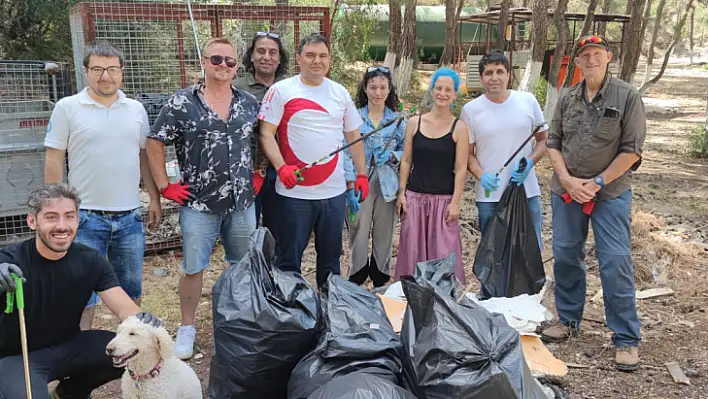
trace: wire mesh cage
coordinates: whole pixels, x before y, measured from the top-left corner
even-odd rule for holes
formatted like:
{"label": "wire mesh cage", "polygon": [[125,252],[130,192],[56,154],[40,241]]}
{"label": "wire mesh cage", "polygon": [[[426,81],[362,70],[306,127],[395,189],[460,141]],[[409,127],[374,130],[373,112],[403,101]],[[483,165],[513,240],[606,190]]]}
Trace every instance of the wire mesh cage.
{"label": "wire mesh cage", "polygon": [[[195,83],[202,77],[198,53],[212,37],[226,37],[234,44],[239,58],[244,54],[256,32],[271,31],[279,35],[290,57],[289,73],[297,72],[293,54],[301,37],[316,31],[329,38],[330,28],[330,11],[328,7],[277,5],[263,5],[201,1],[174,1],[170,2],[117,0],[99,0],[79,3],[70,8],[70,21],[77,90],[82,90],[84,86],[82,69],[85,45],[95,40],[109,41],[125,55],[122,89],[127,96],[141,102],[147,110],[149,121],[153,123],[166,99],[177,90]],[[176,203],[162,199],[163,220],[160,226],[146,229],[147,251],[178,247],[181,243]],[[171,180],[179,180],[174,148],[168,145],[166,152],[167,170]],[[142,193],[145,214],[149,203],[148,193]],[[238,74],[242,76],[245,72],[241,61]]]}
{"label": "wire mesh cage", "polygon": [[53,107],[58,100],[72,93],[73,81],[73,72],[70,64],[44,61],[28,61],[0,60],[0,175],[0,247],[29,237],[33,234],[25,221],[27,213],[27,202],[30,192],[43,183],[44,149],[44,139]]}

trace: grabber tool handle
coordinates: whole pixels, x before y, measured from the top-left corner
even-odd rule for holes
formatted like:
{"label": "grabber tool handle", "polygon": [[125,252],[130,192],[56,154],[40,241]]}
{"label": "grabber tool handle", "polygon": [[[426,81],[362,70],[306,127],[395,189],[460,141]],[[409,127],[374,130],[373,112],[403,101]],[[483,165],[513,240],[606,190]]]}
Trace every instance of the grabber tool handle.
{"label": "grabber tool handle", "polygon": [[16,291],[13,293],[7,293],[7,296],[5,313],[12,313],[16,301],[17,305],[17,309],[24,309],[23,279],[18,276],[14,273],[11,273],[11,277],[15,280],[16,286]]}

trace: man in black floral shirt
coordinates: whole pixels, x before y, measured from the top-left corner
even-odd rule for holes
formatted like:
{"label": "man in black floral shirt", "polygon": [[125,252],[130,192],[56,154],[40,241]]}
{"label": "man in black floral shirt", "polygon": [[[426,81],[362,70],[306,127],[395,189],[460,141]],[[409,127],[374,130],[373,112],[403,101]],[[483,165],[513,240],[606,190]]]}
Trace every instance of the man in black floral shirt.
{"label": "man in black floral shirt", "polygon": [[[196,333],[194,326],[196,309],[201,292],[203,270],[207,267],[217,236],[221,235],[224,245],[226,261],[237,262],[245,255],[249,247],[249,239],[256,226],[253,186],[253,168],[251,142],[259,106],[254,96],[231,85],[238,64],[235,49],[226,38],[211,39],[204,49],[202,63],[205,74],[205,82],[179,91],[164,105],[147,139],[147,150],[152,172],[162,195],[181,204],[179,219],[183,244],[183,275],[180,280],[180,305],[182,318],[175,345],[175,355],[182,360],[193,356],[193,346]],[[164,145],[174,144],[183,180],[174,184],[169,184],[165,166]]]}

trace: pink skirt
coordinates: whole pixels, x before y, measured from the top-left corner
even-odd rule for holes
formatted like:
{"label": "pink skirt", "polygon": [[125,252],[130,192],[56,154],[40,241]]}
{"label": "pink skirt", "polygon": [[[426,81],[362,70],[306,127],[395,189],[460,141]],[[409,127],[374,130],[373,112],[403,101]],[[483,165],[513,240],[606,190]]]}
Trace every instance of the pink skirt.
{"label": "pink skirt", "polygon": [[406,209],[401,221],[401,228],[397,259],[395,270],[395,280],[400,280],[401,276],[414,275],[416,263],[424,261],[448,257],[451,252],[455,252],[456,260],[455,272],[458,280],[465,285],[465,275],[462,260],[462,248],[459,221],[446,223],[445,219],[447,208],[452,199],[452,195],[439,195],[418,193],[406,190]]}

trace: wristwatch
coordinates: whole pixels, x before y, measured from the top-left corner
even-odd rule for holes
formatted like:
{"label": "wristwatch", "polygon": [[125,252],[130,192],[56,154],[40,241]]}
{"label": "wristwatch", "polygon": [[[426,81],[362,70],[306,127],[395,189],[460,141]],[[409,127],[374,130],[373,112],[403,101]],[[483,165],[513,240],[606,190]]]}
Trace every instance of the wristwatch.
{"label": "wristwatch", "polygon": [[601,187],[599,188],[604,188],[605,186],[605,182],[603,177],[599,175],[593,179],[594,183]]}

